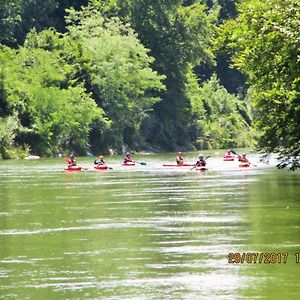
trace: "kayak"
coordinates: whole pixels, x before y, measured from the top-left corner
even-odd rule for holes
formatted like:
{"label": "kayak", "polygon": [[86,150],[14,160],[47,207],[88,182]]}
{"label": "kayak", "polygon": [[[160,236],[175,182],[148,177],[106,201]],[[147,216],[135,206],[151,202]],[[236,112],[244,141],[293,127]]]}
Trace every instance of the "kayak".
{"label": "kayak", "polygon": [[182,164],[164,164],[161,166],[168,167],[186,167],[195,166],[195,164],[184,163]]}
{"label": "kayak", "polygon": [[128,163],[123,163],[122,166],[135,166],[135,162],[126,162]]}
{"label": "kayak", "polygon": [[80,171],[81,169],[81,167],[77,166],[69,166],[67,167],[63,170],[70,171]]}
{"label": "kayak", "polygon": [[108,168],[106,164],[102,165],[96,165],[95,164],[94,169],[99,170],[107,170]]}
{"label": "kayak", "polygon": [[205,167],[198,167],[197,166],[196,171],[207,171],[209,170]]}
{"label": "kayak", "polygon": [[239,167],[250,167],[250,163],[241,163],[240,162]]}
{"label": "kayak", "polygon": [[234,156],[224,156],[224,159],[222,160],[227,161],[234,161]]}

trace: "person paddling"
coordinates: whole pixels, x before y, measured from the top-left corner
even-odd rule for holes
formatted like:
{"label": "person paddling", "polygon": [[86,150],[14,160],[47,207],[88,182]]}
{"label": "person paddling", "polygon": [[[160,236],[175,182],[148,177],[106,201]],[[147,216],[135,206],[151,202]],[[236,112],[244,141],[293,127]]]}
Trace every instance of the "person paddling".
{"label": "person paddling", "polygon": [[227,150],[226,155],[225,153],[224,158],[229,158],[233,157],[233,156],[231,152],[231,150]]}
{"label": "person paddling", "polygon": [[178,156],[176,158],[177,165],[182,165],[184,162],[183,156],[182,152],[178,152]]}
{"label": "person paddling", "polygon": [[124,163],[126,164],[127,163],[134,162],[131,157],[131,154],[128,152],[127,152],[124,158]]}
{"label": "person paddling", "polygon": [[232,153],[231,154],[231,150],[227,150],[227,151],[224,156],[223,159],[225,161],[234,161],[234,157]]}
{"label": "person paddling", "polygon": [[198,159],[193,168],[191,168],[191,170],[197,167],[205,167],[206,165],[206,161],[203,154],[199,154]]}
{"label": "person paddling", "polygon": [[68,165],[68,167],[77,166],[76,159],[75,161],[75,157],[72,153],[67,161]]}
{"label": "person paddling", "polygon": [[246,153],[244,153],[240,156],[239,154],[238,159],[238,161],[244,163],[250,163],[246,156]]}
{"label": "person paddling", "polygon": [[102,155],[100,156],[96,159],[95,158],[94,164],[97,165],[105,165],[106,164],[104,160],[104,158]]}

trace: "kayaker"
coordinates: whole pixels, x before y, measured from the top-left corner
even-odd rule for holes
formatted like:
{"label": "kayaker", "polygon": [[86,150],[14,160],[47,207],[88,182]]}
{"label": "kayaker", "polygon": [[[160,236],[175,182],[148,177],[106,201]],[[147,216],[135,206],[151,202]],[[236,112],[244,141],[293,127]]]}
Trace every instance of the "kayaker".
{"label": "kayaker", "polygon": [[178,152],[178,156],[176,158],[177,165],[180,165],[184,163],[184,160],[182,156],[183,156],[182,152]]}
{"label": "kayaker", "polygon": [[239,154],[238,159],[238,161],[244,163],[249,163],[249,161],[246,156],[246,153],[244,153],[240,156]]}
{"label": "kayaker", "polygon": [[102,155],[100,156],[96,159],[95,158],[94,164],[97,165],[105,165],[106,164],[104,160],[104,158]]}
{"label": "kayaker", "polygon": [[124,158],[124,163],[134,162],[131,157],[131,154],[128,152],[127,152]]}
{"label": "kayaker", "polygon": [[232,155],[231,150],[227,150],[227,153],[223,156],[226,157],[232,157]]}
{"label": "kayaker", "polygon": [[75,157],[72,153],[67,161],[68,165],[68,167],[77,166],[77,164],[75,160]]}
{"label": "kayaker", "polygon": [[195,165],[195,167],[202,167],[206,166],[206,159],[205,161],[204,156],[203,154],[199,154],[198,159],[198,160]]}
{"label": "kayaker", "polygon": [[205,167],[206,165],[206,161],[203,154],[199,154],[197,162],[195,164],[191,170],[192,170],[197,167]]}

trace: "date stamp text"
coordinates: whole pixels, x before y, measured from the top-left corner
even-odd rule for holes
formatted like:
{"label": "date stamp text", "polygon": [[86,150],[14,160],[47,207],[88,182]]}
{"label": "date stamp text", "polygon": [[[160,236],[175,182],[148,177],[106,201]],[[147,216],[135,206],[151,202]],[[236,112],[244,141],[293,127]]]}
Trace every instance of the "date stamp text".
{"label": "date stamp text", "polygon": [[296,263],[300,263],[300,253],[295,253],[291,255],[287,252],[278,252],[280,253],[272,252],[247,252],[241,253],[235,252],[237,253],[229,253],[228,256],[228,263],[235,264],[244,264],[242,263],[249,264],[285,264],[289,261],[293,261]]}

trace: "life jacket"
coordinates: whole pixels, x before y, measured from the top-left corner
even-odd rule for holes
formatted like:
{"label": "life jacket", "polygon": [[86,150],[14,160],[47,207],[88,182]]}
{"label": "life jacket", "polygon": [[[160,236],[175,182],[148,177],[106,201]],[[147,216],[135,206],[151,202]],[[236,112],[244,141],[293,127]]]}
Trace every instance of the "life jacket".
{"label": "life jacket", "polygon": [[204,160],[199,160],[196,162],[196,166],[202,167],[200,166],[206,166],[206,161]]}
{"label": "life jacket", "polygon": [[130,156],[126,155],[124,158],[124,163],[131,162],[132,162],[132,160]]}
{"label": "life jacket", "polygon": [[74,159],[69,158],[68,161],[68,166],[76,166],[76,163]]}
{"label": "life jacket", "polygon": [[184,160],[182,157],[177,156],[176,160],[177,164],[182,164]]}
{"label": "life jacket", "polygon": [[105,161],[103,160],[97,160],[97,158],[94,162],[94,164],[100,165],[104,165],[105,163]]}
{"label": "life jacket", "polygon": [[238,159],[240,162],[247,163],[249,162],[247,158],[245,157],[239,156]]}

